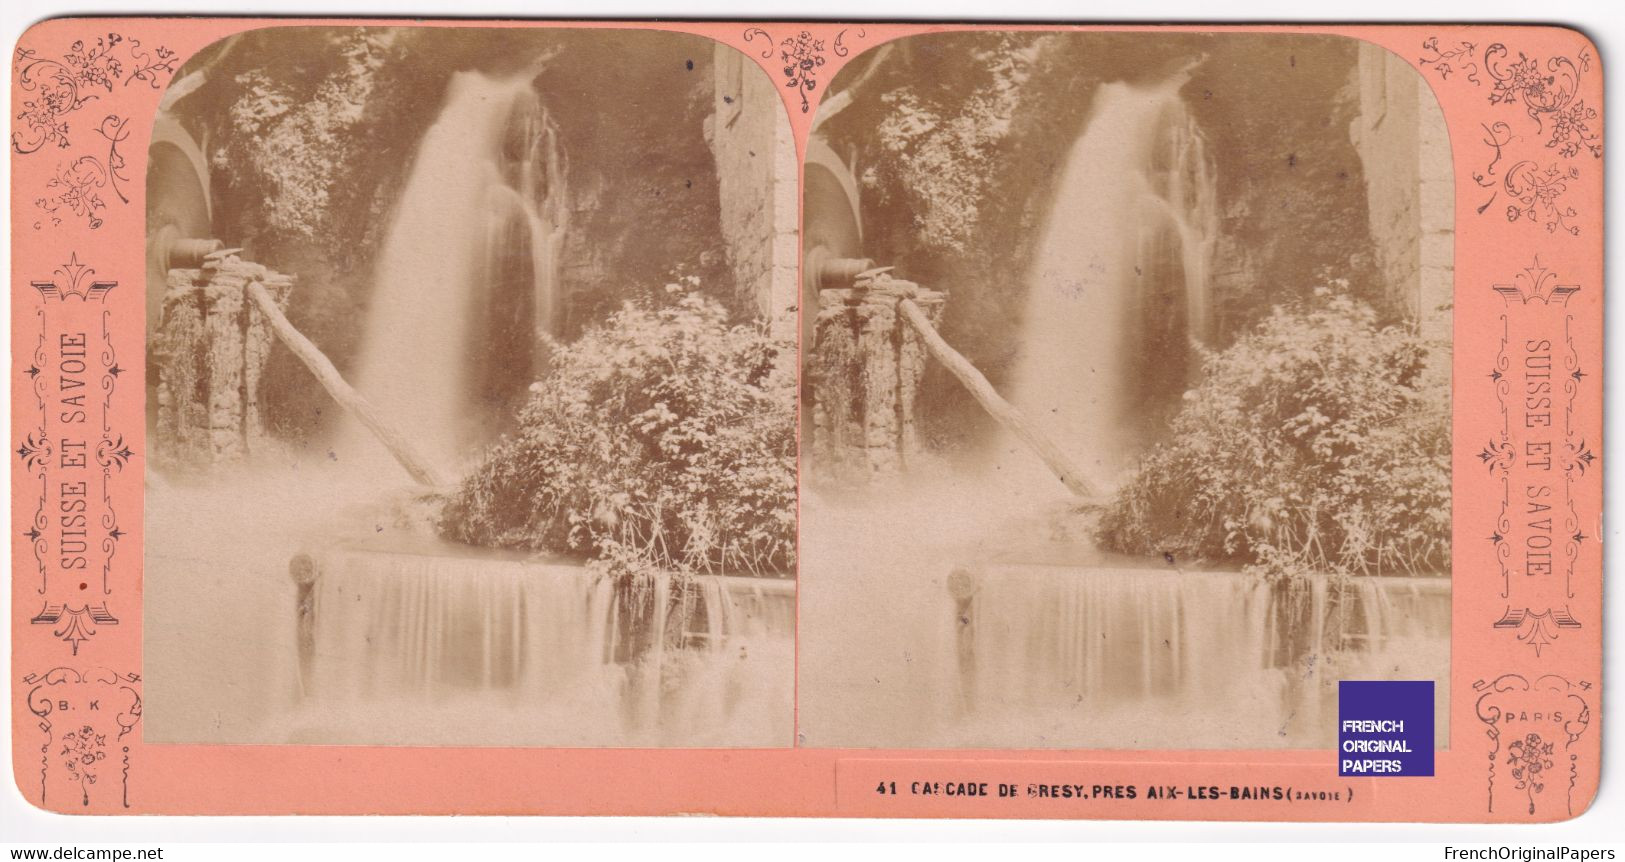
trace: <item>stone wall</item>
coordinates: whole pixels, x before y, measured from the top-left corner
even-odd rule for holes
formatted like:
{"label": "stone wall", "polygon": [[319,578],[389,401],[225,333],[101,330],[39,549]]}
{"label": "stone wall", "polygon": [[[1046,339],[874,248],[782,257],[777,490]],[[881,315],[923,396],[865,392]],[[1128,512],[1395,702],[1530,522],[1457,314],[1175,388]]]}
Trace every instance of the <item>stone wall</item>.
{"label": "stone wall", "polygon": [[285,305],[293,284],[292,278],[231,256],[206,262],[203,268],[169,270],[161,317],[150,347],[157,374],[157,430],[153,444],[153,462],[162,469],[185,473],[245,460],[269,442],[260,403],[262,377],[275,337],[267,320],[245,293],[250,283],[262,283],[281,306]]}
{"label": "stone wall", "polygon": [[1449,340],[1453,297],[1454,187],[1448,134],[1442,112],[1426,80],[1406,60],[1379,46],[1361,42],[1354,76],[1361,111],[1350,127],[1350,137],[1361,158],[1365,174],[1368,218],[1377,263],[1395,307],[1404,309],[1430,339]]}
{"label": "stone wall", "polygon": [[796,330],[799,236],[798,165],[795,144],[778,87],[754,61],[733,48],[719,44],[713,49],[714,113],[707,121],[707,140],[715,156],[721,208],[721,226],[737,288],[771,324],[774,335],[793,339]]}

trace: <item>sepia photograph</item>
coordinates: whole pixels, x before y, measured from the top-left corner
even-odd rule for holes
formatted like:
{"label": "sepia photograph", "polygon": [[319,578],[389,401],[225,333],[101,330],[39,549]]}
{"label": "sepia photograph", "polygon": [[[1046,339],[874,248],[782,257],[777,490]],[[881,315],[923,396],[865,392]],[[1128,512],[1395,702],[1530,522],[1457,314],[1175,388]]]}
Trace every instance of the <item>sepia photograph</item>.
{"label": "sepia photograph", "polygon": [[1002,835],[1198,853],[1241,834],[1328,846],[1397,838],[1438,859],[1605,855],[1606,791],[1609,665],[1608,531],[1606,199],[1604,15],[1524,23],[1467,6],[1425,20],[1354,7],[1340,19],[1283,21],[1201,6],[1085,21],[1074,8],[986,10],[722,10],[476,8],[204,9],[124,15],[29,0],[0,9],[10,40],[12,789],[0,802],[12,855],[209,858],[309,838],[312,861],[380,841],[404,860],[464,839],[701,841],[924,839],[974,854]]}
{"label": "sepia photograph", "polygon": [[1414,65],[1383,47],[1343,36],[1251,33],[1048,33],[990,31],[909,36],[863,54],[832,79],[814,121],[805,159],[801,342],[802,452],[799,733],[805,746],[851,748],[1309,749],[1335,746],[1339,679],[1433,681],[1437,747],[1447,746],[1451,613],[1451,370],[1454,192],[1448,136],[1438,101]]}
{"label": "sepia photograph", "polygon": [[177,69],[159,107],[147,167],[147,462],[145,516],[145,739],[153,742],[615,747],[787,747],[793,743],[796,535],[797,153],[778,85],[736,49],[703,37],[645,29],[287,26],[246,31],[214,43]]}

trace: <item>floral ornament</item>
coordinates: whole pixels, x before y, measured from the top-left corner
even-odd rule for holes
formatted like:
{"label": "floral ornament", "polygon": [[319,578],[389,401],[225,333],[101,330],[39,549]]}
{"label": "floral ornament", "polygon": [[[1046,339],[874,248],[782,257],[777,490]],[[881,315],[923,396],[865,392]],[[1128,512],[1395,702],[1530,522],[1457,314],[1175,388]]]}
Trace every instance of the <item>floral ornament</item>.
{"label": "floral ornament", "polygon": [[[760,38],[769,44],[760,55],[763,59],[771,59],[776,52],[782,65],[780,70],[784,78],[786,88],[796,90],[801,102],[801,109],[804,114],[812,110],[808,94],[817,89],[817,70],[827,63],[825,40],[815,38],[810,30],[803,30],[776,43],[770,33],[759,27],[750,27],[743,32],[744,42],[753,42]],[[847,57],[853,49],[846,43],[847,33],[852,32],[854,41],[867,35],[863,28],[839,30],[833,41],[832,51],[836,57]]]}
{"label": "floral ornament", "polygon": [[811,109],[807,94],[816,88],[816,69],[824,65],[826,60],[823,54],[825,49],[823,40],[813,39],[809,31],[803,30],[793,37],[787,37],[779,43],[780,55],[784,65],[782,71],[787,79],[785,86],[797,90],[801,100],[801,109],[804,114]]}
{"label": "floral ornament", "polygon": [[139,674],[117,672],[104,668],[81,669],[60,666],[43,673],[30,673],[22,678],[26,708],[36,719],[44,741],[36,748],[37,796],[31,795],[43,806],[48,803],[48,790],[61,784],[78,785],[82,805],[90,806],[93,786],[100,800],[129,809],[131,745],[125,738],[138,726],[142,712]]}
{"label": "floral ornament", "polygon": [[[56,173],[46,184],[47,194],[35,200],[36,206],[48,215],[53,226],[61,223],[63,213],[84,219],[90,229],[97,229],[104,223],[97,211],[105,209],[105,204],[98,190],[108,184],[106,171],[95,157],[85,156],[57,169]],[[36,222],[36,228],[42,227],[44,222]]]}
{"label": "floral ornament", "polygon": [[[1492,82],[1487,99],[1491,105],[1521,105],[1547,148],[1563,159],[1573,159],[1586,152],[1600,159],[1602,144],[1598,110],[1578,97],[1581,75],[1591,69],[1590,49],[1583,49],[1573,58],[1558,56],[1543,62],[1520,51],[1514,60],[1508,46],[1497,42],[1484,49],[1480,62],[1473,62],[1475,44],[1464,40],[1443,48],[1438,37],[1426,39],[1419,62],[1445,79],[1458,72],[1475,86],[1480,86],[1479,72],[1486,73]],[[1576,209],[1559,203],[1569,181],[1580,178],[1577,169],[1560,170],[1554,163],[1543,170],[1532,160],[1521,160],[1496,181],[1496,173],[1515,141],[1524,139],[1507,122],[1498,120],[1480,125],[1485,134],[1481,141],[1491,151],[1484,168],[1470,173],[1478,187],[1494,190],[1476,211],[1481,215],[1490,210],[1503,193],[1513,198],[1504,211],[1509,222],[1527,221],[1541,224],[1552,234],[1559,230],[1578,236],[1579,227],[1569,222],[1577,217]]]}
{"label": "floral ornament", "polygon": [[1591,126],[1598,118],[1598,112],[1577,97],[1580,75],[1591,66],[1589,53],[1581,52],[1579,65],[1566,57],[1552,57],[1542,67],[1538,60],[1520,52],[1516,61],[1504,63],[1510,53],[1504,44],[1497,43],[1488,47],[1484,54],[1484,67],[1494,82],[1489,98],[1491,105],[1522,104],[1541,132],[1547,132],[1550,117],[1550,129],[1546,147],[1556,149],[1564,158],[1572,158],[1585,151],[1599,159],[1602,153],[1601,134]]}
{"label": "floral ornament", "polygon": [[1423,50],[1432,56],[1424,56],[1419,59],[1420,63],[1435,70],[1442,79],[1448,80],[1452,74],[1461,71],[1466,79],[1476,86],[1481,83],[1478,77],[1478,66],[1472,57],[1477,45],[1470,42],[1462,41],[1450,48],[1441,48],[1438,37],[1431,37],[1423,42]]}
{"label": "floral ornament", "polygon": [[1550,94],[1547,86],[1552,81],[1541,74],[1537,61],[1520,52],[1518,61],[1508,66],[1497,65],[1492,57],[1504,56],[1509,52],[1504,45],[1496,44],[1486,51],[1485,59],[1488,70],[1495,80],[1489,100],[1492,105],[1517,103],[1519,94],[1523,94],[1532,106],[1538,106],[1546,102]]}
{"label": "floral ornament", "polygon": [[70,776],[81,785],[83,805],[89,805],[89,786],[95,784],[97,780],[95,765],[106,758],[106,734],[95,734],[95,729],[89,725],[84,725],[77,730],[65,733],[61,739],[62,747],[59,753]]}
{"label": "floral ornament", "polygon": [[35,200],[36,205],[47,217],[35,223],[36,229],[42,228],[47,218],[52,226],[59,225],[66,214],[85,220],[90,229],[98,229],[104,223],[98,212],[107,208],[99,189],[111,189],[121,202],[129,203],[120,185],[130,179],[123,173],[127,163],[117,147],[129,137],[126,119],[110,114],[98,125],[97,132],[109,143],[106,158],[87,155],[60,166],[46,185],[47,194]]}
{"label": "floral ornament", "polygon": [[1506,216],[1509,223],[1524,220],[1543,224],[1550,234],[1560,229],[1572,235],[1579,235],[1580,228],[1567,222],[1578,214],[1573,207],[1563,206],[1559,200],[1567,189],[1567,181],[1578,179],[1579,171],[1573,166],[1564,171],[1554,164],[1542,170],[1534,161],[1525,160],[1517,163],[1507,173],[1503,185],[1505,192],[1516,201],[1506,207]]}
{"label": "floral ornament", "polygon": [[1596,109],[1585,105],[1583,100],[1578,100],[1567,108],[1554,113],[1552,134],[1546,144],[1547,148],[1556,148],[1562,157],[1571,158],[1578,154],[1583,146],[1595,157],[1600,157],[1602,149],[1598,135],[1591,130],[1590,123],[1599,117]]}
{"label": "floral ornament", "polygon": [[1508,747],[1507,764],[1512,767],[1511,775],[1516,781],[1516,789],[1526,790],[1529,800],[1529,814],[1535,812],[1534,795],[1543,791],[1545,786],[1545,772],[1553,768],[1554,743],[1545,743],[1540,734],[1531,732],[1521,740],[1514,740]]}
{"label": "floral ornament", "polygon": [[[1490,105],[1522,105],[1545,145],[1563,159],[1574,159],[1586,152],[1599,159],[1603,151],[1599,111],[1578,96],[1581,75],[1591,69],[1590,49],[1583,49],[1573,58],[1558,56],[1543,62],[1520,51],[1514,60],[1506,44],[1496,43],[1485,48],[1479,61],[1474,60],[1476,44],[1462,40],[1445,47],[1437,36],[1424,40],[1420,65],[1448,81],[1454,73],[1476,86],[1482,85],[1480,73],[1487,73],[1492,83],[1488,97]],[[1503,191],[1515,199],[1505,209],[1509,222],[1527,220],[1543,224],[1551,233],[1561,229],[1575,236],[1580,231],[1567,220],[1577,217],[1574,208],[1559,206],[1556,198],[1566,190],[1566,181],[1579,178],[1575,171],[1538,170],[1533,162],[1521,162],[1504,175],[1502,184],[1476,209],[1480,215],[1491,209]],[[1472,180],[1483,189],[1496,188],[1495,172],[1513,142],[1520,139],[1503,120],[1483,125],[1486,134],[1483,141],[1492,153],[1484,170],[1472,172]]]}
{"label": "floral ornament", "polygon": [[31,48],[17,47],[14,60],[19,90],[34,95],[21,101],[22,110],[15,116],[24,128],[11,136],[13,148],[19,154],[30,154],[51,145],[61,148],[70,146],[70,125],[66,117],[103,94],[111,93],[117,85],[128,86],[138,81],[158,89],[164,75],[172,75],[180,60],[174,51],[162,46],[150,52],[142,49],[140,40],[126,38],[117,33],[109,33],[90,43],[80,40],[73,42],[60,58],[43,57]]}

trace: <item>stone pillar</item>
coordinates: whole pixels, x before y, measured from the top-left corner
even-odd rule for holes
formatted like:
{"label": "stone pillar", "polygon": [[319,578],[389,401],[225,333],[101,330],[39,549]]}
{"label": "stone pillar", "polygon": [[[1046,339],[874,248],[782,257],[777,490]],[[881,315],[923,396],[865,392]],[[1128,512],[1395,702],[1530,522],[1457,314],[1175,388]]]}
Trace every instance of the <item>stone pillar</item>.
{"label": "stone pillar", "polygon": [[1430,339],[1449,342],[1453,301],[1454,183],[1447,125],[1430,85],[1414,66],[1381,46],[1360,44],[1354,84],[1358,93],[1360,111],[1349,132],[1361,160],[1366,182],[1369,225],[1381,270],[1396,306],[1404,309]]}
{"label": "stone pillar", "polygon": [[[1420,256],[1419,317],[1423,334],[1431,340],[1448,343],[1453,339],[1455,191],[1454,166],[1446,122],[1441,108],[1425,79],[1416,73],[1415,83],[1419,93],[1419,113],[1421,120],[1419,179],[1421,186],[1421,218],[1422,244]],[[1398,62],[1414,73],[1406,63]]]}
{"label": "stone pillar", "polygon": [[204,303],[195,282],[196,270],[169,270],[162,299],[160,320],[152,337],[151,360],[157,371],[157,431],[150,445],[155,463],[166,465],[204,463],[209,447],[205,432],[208,424],[204,381],[207,346],[204,330]]}
{"label": "stone pillar", "polygon": [[816,354],[809,371],[814,391],[812,465],[815,477],[843,484],[863,484],[878,475],[900,473],[921,450],[915,412],[918,387],[929,357],[915,330],[898,314],[897,302],[911,297],[934,325],[940,318],[946,295],[899,281],[887,281],[878,286],[822,290],[816,322]]}
{"label": "stone pillar", "polygon": [[756,63],[737,50],[718,43],[713,62],[715,111],[707,121],[706,135],[716,161],[723,237],[729,245],[736,286],[751,298],[775,336],[791,339],[796,334],[799,239],[799,166],[794,139],[778,87]]}
{"label": "stone pillar", "polygon": [[245,296],[248,285],[261,282],[280,304],[286,303],[293,279],[230,256],[197,269],[174,269],[168,273],[161,320],[153,337],[152,356],[158,373],[156,438],[152,447],[154,460],[161,468],[185,472],[245,460],[264,447],[267,438],[258,402],[262,376],[275,337],[266,319]]}

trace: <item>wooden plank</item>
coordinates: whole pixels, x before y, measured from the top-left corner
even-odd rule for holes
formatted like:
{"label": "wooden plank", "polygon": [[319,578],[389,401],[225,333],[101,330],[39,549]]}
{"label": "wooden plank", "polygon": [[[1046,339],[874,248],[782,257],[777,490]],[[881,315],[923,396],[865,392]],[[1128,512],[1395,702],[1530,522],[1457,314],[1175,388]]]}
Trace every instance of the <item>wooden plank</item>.
{"label": "wooden plank", "polygon": [[267,318],[279,339],[302,361],[328,393],[372,432],[415,481],[433,487],[445,487],[455,484],[419,455],[409,440],[389,424],[363,396],[347,383],[319,348],[297,331],[286,318],[262,283],[255,281],[248,284],[247,293],[258,308]]}
{"label": "wooden plank", "polygon": [[956,377],[987,412],[1036,453],[1069,491],[1081,498],[1097,498],[1099,493],[1058,446],[1035,427],[1016,407],[1005,400],[973,365],[944,341],[931,324],[920,307],[911,299],[904,298],[899,301],[898,306],[904,317],[920,336],[930,353]]}

